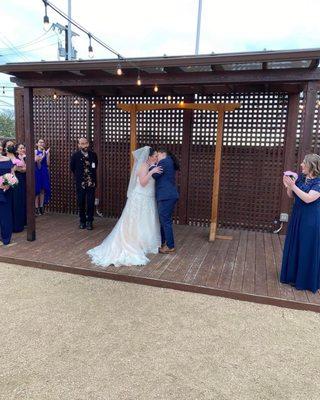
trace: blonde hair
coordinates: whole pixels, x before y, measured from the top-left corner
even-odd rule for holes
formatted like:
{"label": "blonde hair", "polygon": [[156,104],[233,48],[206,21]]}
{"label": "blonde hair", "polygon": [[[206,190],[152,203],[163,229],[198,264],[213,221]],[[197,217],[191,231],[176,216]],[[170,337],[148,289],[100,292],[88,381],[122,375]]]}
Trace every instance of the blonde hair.
{"label": "blonde hair", "polygon": [[319,177],[320,175],[320,156],[316,154],[307,154],[304,158],[303,162],[304,162],[308,169],[310,174],[315,177]]}

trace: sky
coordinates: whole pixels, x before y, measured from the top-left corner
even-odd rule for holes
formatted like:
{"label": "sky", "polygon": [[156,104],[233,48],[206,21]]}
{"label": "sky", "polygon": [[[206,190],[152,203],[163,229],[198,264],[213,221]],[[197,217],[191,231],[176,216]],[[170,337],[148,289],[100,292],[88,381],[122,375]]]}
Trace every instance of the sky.
{"label": "sky", "polygon": [[[320,0],[269,0],[265,2],[257,0],[230,0],[226,1],[202,0],[202,16],[199,54],[269,50],[277,50],[311,48],[320,48]],[[121,54],[126,57],[163,56],[194,54],[197,20],[198,0],[92,0],[88,1],[72,0],[72,18]],[[64,37],[51,30],[46,33],[43,28],[44,7],[42,0],[1,0],[0,5],[1,24],[0,29],[0,63],[51,60],[57,60],[57,43],[59,39],[63,41]],[[12,90],[6,87],[4,95],[1,85],[12,86],[7,76],[0,74],[0,111],[7,106],[5,103],[13,104]],[[73,39],[73,43],[78,53],[78,58],[88,59],[88,37],[74,29],[80,36]],[[115,58],[112,54],[93,41],[94,58]],[[65,24],[64,19],[48,7],[48,15],[51,23]],[[66,13],[68,0],[50,0]]]}

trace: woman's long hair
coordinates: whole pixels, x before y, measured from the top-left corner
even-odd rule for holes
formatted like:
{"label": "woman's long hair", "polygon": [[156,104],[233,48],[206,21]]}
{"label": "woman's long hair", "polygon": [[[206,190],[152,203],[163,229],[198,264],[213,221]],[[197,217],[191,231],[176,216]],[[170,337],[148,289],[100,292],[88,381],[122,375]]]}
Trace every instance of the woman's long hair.
{"label": "woman's long hair", "polygon": [[163,147],[158,149],[158,152],[162,153],[166,153],[173,161],[175,170],[177,171],[180,170],[180,164],[178,158],[170,151],[166,148]]}
{"label": "woman's long hair", "polygon": [[315,177],[319,177],[320,175],[320,156],[316,154],[307,154],[304,158],[303,162],[304,162],[309,170],[310,174]]}

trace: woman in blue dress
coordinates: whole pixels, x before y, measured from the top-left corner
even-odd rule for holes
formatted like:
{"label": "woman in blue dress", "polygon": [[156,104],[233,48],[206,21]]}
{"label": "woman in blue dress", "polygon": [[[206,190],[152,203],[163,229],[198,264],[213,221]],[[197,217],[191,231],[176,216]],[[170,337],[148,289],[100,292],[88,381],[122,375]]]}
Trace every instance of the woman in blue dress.
{"label": "woman in blue dress", "polygon": [[49,201],[51,196],[50,177],[49,173],[50,157],[50,149],[45,150],[45,143],[43,139],[40,139],[37,143],[35,153],[35,195],[36,193],[35,201],[36,215],[44,215],[44,207]]}
{"label": "woman in blue dress", "polygon": [[[7,156],[12,162],[15,166],[15,174],[19,181],[18,185],[12,188],[11,192],[12,208],[13,228],[13,232],[17,233],[23,231],[26,224],[26,181],[25,177],[26,167],[24,160],[19,158],[17,154],[17,147],[12,140],[7,139],[3,143],[3,148],[4,150],[3,155]],[[18,146],[21,148],[21,145]]]}
{"label": "woman in blue dress", "polygon": [[289,223],[284,249],[280,281],[291,285],[300,290],[309,290],[315,293],[320,287],[320,156],[315,154],[307,154],[301,165],[302,173],[295,182],[290,176],[283,176],[283,182],[287,190],[288,197],[294,197],[295,199],[291,217]]}
{"label": "woman in blue dress", "polygon": [[[2,185],[0,188],[0,237],[1,241],[5,246],[10,244],[13,228],[12,215],[12,189]],[[14,165],[11,160],[7,157],[0,154],[0,177],[6,174],[14,171]]]}

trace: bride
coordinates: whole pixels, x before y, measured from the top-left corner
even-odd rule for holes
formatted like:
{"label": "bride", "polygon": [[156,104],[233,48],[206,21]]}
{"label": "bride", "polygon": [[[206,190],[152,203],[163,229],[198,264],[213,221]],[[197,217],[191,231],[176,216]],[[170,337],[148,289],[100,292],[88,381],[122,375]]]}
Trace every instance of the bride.
{"label": "bride", "polygon": [[155,165],[157,161],[157,153],[148,145],[133,152],[134,160],[134,164],[130,179],[127,195],[127,202],[120,218],[111,232],[100,245],[86,252],[91,258],[92,262],[98,266],[105,267],[112,264],[117,267],[123,265],[129,266],[136,265],[145,265],[150,261],[145,255],[149,253],[158,253],[161,242],[159,218],[155,198],[155,182],[151,174],[162,172],[161,168],[156,166],[150,171],[151,166]]}

